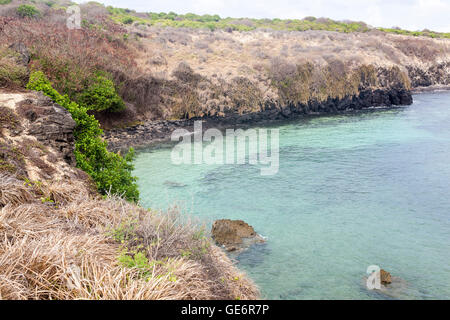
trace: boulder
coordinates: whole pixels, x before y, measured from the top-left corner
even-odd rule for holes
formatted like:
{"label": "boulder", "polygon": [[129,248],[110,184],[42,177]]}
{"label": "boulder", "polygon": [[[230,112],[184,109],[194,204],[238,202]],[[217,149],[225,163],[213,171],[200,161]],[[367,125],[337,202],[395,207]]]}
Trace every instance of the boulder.
{"label": "boulder", "polygon": [[381,283],[384,285],[392,283],[391,274],[383,269],[381,269],[380,272]]}
{"label": "boulder", "polygon": [[224,246],[227,251],[236,251],[257,242],[264,242],[263,238],[256,233],[253,227],[241,220],[236,220],[222,219],[214,222],[212,228],[212,236],[217,243]]}

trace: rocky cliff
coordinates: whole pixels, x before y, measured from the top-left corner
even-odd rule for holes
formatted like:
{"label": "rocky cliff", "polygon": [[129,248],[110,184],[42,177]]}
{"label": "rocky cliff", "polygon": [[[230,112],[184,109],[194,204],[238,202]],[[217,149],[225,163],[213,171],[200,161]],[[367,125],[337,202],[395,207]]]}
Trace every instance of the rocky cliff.
{"label": "rocky cliff", "polygon": [[[30,20],[9,16],[0,18],[0,41],[18,54],[22,64],[42,70],[61,94],[67,93],[72,100],[82,99],[99,71],[114,80],[115,89],[126,103],[127,109],[120,112],[92,111],[105,129],[117,128],[105,134],[115,148],[123,137],[128,137],[124,145],[134,145],[133,140],[144,140],[139,136],[154,137],[167,136],[164,132],[176,121],[187,123],[193,119],[239,124],[283,119],[313,114],[342,112],[380,106],[411,104],[411,91],[419,87],[448,86],[450,81],[450,40],[444,35],[426,32],[395,34],[367,27],[353,31],[336,28],[330,19],[318,19],[320,30],[292,29],[292,22],[286,21],[279,25],[273,21],[266,22],[275,28],[253,28],[248,29],[167,27],[157,23],[149,15],[114,9],[91,3],[82,7],[82,16],[85,22],[81,29],[69,30],[61,20],[64,13],[58,10],[44,10],[45,18]],[[8,65],[11,59],[0,46],[0,63]],[[298,26],[310,26],[313,20],[298,20]],[[126,23],[115,18],[123,14],[129,15]],[[180,19],[191,19],[180,15]],[[31,54],[26,54],[27,47]]]}
{"label": "rocky cliff", "polygon": [[450,40],[385,34],[374,32],[347,34],[325,31],[292,32],[261,30],[249,32],[212,32],[184,29],[166,29],[136,25],[128,27],[131,32],[139,30],[138,43],[142,50],[137,53],[138,66],[148,75],[133,78],[119,72],[122,96],[130,103],[134,121],[139,123],[127,128],[120,128],[129,114],[100,120],[109,129],[105,134],[112,148],[117,149],[125,145],[139,145],[167,138],[172,130],[180,126],[189,127],[193,119],[202,119],[216,126],[227,125],[240,125],[294,118],[308,115],[343,112],[381,106],[408,105],[412,103],[411,91],[421,87],[448,86],[450,82]]}
{"label": "rocky cliff", "polygon": [[200,228],[191,224],[176,210],[161,212],[148,210],[113,196],[101,197],[87,174],[74,167],[74,131],[75,123],[67,111],[40,94],[21,90],[0,90],[0,299],[131,299],[253,299],[259,297],[258,289],[243,273],[236,269],[227,257]]}
{"label": "rocky cliff", "polygon": [[6,172],[23,179],[33,180],[71,178],[77,177],[79,173],[73,166],[75,162],[74,153],[74,137],[73,132],[75,124],[68,111],[52,102],[49,98],[37,93],[0,91],[0,158],[2,162],[1,172]]}

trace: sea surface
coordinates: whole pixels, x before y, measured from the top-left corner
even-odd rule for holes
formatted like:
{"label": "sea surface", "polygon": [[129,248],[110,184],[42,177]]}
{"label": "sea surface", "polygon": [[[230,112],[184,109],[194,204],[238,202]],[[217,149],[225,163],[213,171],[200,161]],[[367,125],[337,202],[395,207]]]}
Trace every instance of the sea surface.
{"label": "sea surface", "polygon": [[[163,145],[140,151],[137,156],[134,174],[138,176],[142,204],[153,209],[164,209],[175,204],[185,212],[195,217],[209,228],[214,220],[224,218],[245,220],[268,241],[263,245],[256,245],[236,257],[237,266],[245,271],[261,289],[263,298],[276,299],[450,299],[450,92],[414,94],[414,105],[387,110],[374,110],[341,115],[310,117],[266,128],[279,130],[279,172],[271,176],[261,176],[260,166],[247,164],[241,165],[174,164],[171,160],[172,145]],[[399,278],[397,288],[388,294],[368,290],[363,279],[369,265],[377,265]]]}

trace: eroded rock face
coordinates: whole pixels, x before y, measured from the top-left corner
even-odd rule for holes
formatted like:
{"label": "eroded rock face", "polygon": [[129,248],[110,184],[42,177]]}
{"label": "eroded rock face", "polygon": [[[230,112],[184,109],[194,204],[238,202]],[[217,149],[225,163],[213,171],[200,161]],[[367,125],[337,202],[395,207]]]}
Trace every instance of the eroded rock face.
{"label": "eroded rock face", "polygon": [[226,250],[231,251],[235,251],[249,246],[253,243],[264,242],[263,238],[256,233],[253,227],[241,220],[235,220],[224,219],[220,220],[216,220],[212,227],[212,235],[215,241],[219,244],[224,246]]}
{"label": "eroded rock face", "polygon": [[434,85],[450,85],[450,62],[442,62],[431,66],[427,69],[414,66],[406,66],[411,83],[412,87],[426,87]]}
{"label": "eroded rock face", "polygon": [[19,112],[30,121],[30,124],[27,133],[34,136],[45,145],[50,146],[54,148],[61,153],[65,161],[71,165],[75,165],[75,160],[74,151],[75,147],[74,140],[74,131],[76,124],[67,110],[57,104],[53,103],[51,99],[38,92],[36,100],[29,99],[22,102],[19,107]]}

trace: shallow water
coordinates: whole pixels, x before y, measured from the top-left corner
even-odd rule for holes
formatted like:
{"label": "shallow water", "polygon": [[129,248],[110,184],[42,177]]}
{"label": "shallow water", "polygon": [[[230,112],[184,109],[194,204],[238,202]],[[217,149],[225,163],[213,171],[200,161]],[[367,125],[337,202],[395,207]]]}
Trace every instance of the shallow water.
{"label": "shallow water", "polygon": [[222,218],[243,219],[268,239],[265,245],[253,247],[238,257],[238,263],[260,287],[264,298],[277,299],[384,299],[389,297],[366,289],[362,280],[369,265],[378,265],[404,280],[405,285],[394,293],[394,298],[409,299],[450,299],[450,92],[415,94],[413,106],[343,115],[316,117],[280,125],[280,166],[278,174],[271,176],[261,176],[258,167],[247,165],[172,165],[170,159],[171,147],[154,148],[140,152],[135,162],[143,206],[163,209],[176,202],[188,212],[210,225],[213,220]]}

